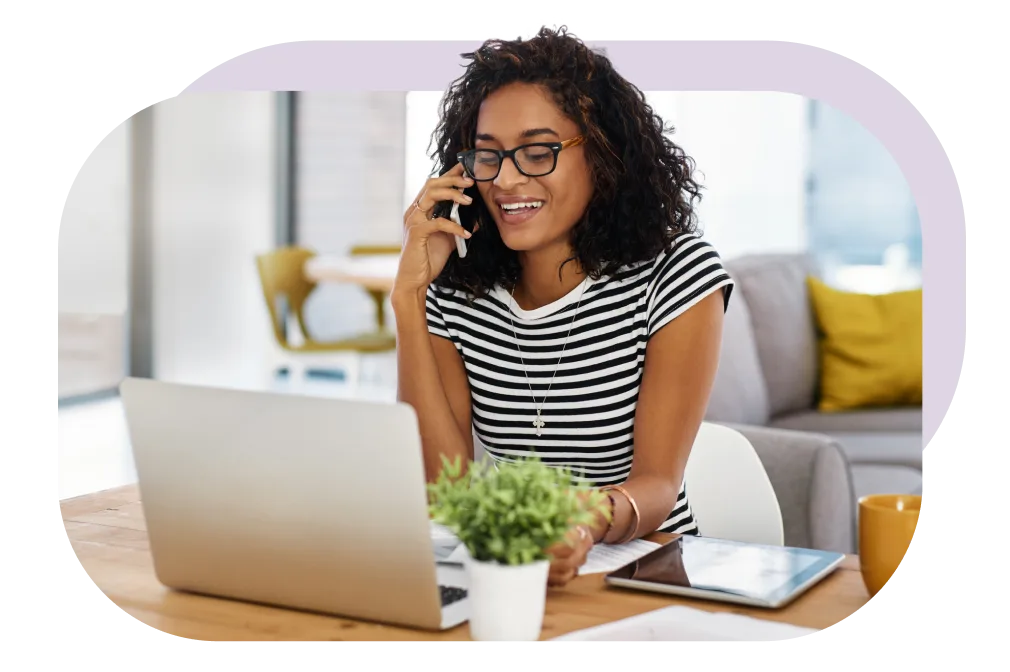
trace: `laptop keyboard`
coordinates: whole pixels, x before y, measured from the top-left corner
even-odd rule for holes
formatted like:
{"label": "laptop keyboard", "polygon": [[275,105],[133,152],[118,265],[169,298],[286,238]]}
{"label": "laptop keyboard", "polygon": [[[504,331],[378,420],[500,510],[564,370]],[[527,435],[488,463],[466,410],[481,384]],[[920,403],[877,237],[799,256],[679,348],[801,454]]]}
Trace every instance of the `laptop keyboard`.
{"label": "laptop keyboard", "polygon": [[467,597],[467,591],[464,589],[456,587],[443,586],[439,586],[441,597],[441,604],[444,608]]}

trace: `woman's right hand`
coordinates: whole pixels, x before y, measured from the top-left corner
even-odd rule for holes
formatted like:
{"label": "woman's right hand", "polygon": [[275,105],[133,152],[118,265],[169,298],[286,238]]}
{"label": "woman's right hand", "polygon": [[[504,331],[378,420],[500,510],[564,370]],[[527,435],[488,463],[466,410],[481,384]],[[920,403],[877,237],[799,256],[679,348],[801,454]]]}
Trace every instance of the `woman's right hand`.
{"label": "woman's right hand", "polygon": [[469,239],[471,234],[462,227],[444,218],[431,219],[436,204],[445,201],[455,201],[468,206],[473,200],[459,189],[473,186],[473,181],[463,173],[463,164],[458,164],[444,175],[428,179],[416,198],[404,215],[404,238],[397,275],[394,284],[394,294],[410,293],[423,296],[432,281],[440,274],[455,247],[454,234]]}

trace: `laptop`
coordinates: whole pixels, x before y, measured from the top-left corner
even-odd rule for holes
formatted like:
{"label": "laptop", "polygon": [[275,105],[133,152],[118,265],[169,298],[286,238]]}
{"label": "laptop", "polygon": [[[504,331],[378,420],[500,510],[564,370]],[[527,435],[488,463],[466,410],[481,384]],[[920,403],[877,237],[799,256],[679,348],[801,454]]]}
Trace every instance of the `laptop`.
{"label": "laptop", "polygon": [[774,609],[784,607],[833,572],[845,558],[841,553],[810,549],[764,545],[695,536],[681,536],[604,577],[605,583],[612,586]]}
{"label": "laptop", "polygon": [[177,590],[429,630],[449,629],[469,619],[465,574],[460,568],[437,564],[428,513],[420,435],[415,413],[410,405],[330,399],[269,392],[255,392],[128,378],[120,386],[156,574],[162,584]]}

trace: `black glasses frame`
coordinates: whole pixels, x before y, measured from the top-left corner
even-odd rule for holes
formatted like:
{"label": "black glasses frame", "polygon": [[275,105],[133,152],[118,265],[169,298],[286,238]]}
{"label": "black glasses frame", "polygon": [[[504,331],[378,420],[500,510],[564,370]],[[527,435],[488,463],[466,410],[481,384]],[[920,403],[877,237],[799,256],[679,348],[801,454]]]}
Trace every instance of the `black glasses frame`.
{"label": "black glasses frame", "polygon": [[[500,150],[485,148],[464,150],[457,154],[457,161],[463,165],[465,171],[470,178],[478,182],[487,182],[495,180],[498,176],[506,158],[511,158],[518,171],[526,177],[541,177],[552,173],[557,167],[559,153],[564,149],[582,144],[585,139],[581,135],[562,142],[546,142],[525,144],[509,150]],[[553,154],[553,163],[549,171],[534,174],[524,171],[515,158],[516,153],[531,147],[541,147],[551,149]],[[478,179],[471,169],[478,152],[491,152],[498,156],[498,169],[492,177]]]}

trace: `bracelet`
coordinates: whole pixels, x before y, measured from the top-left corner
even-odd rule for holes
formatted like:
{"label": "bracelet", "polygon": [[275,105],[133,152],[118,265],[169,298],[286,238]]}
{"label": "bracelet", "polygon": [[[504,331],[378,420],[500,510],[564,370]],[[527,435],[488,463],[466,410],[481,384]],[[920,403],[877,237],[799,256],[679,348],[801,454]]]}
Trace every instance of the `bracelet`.
{"label": "bracelet", "polygon": [[640,514],[639,509],[635,500],[621,485],[610,485],[600,489],[603,490],[615,490],[621,493],[629,502],[632,508],[634,517],[634,524],[630,532],[623,538],[613,543],[616,545],[624,544],[636,538],[640,524]]}
{"label": "bracelet", "polygon": [[614,514],[616,510],[616,503],[613,497],[609,492],[605,492],[607,498],[609,499],[611,507],[611,515],[607,519],[607,526],[602,535],[600,540],[604,541],[611,531],[613,526]]}

